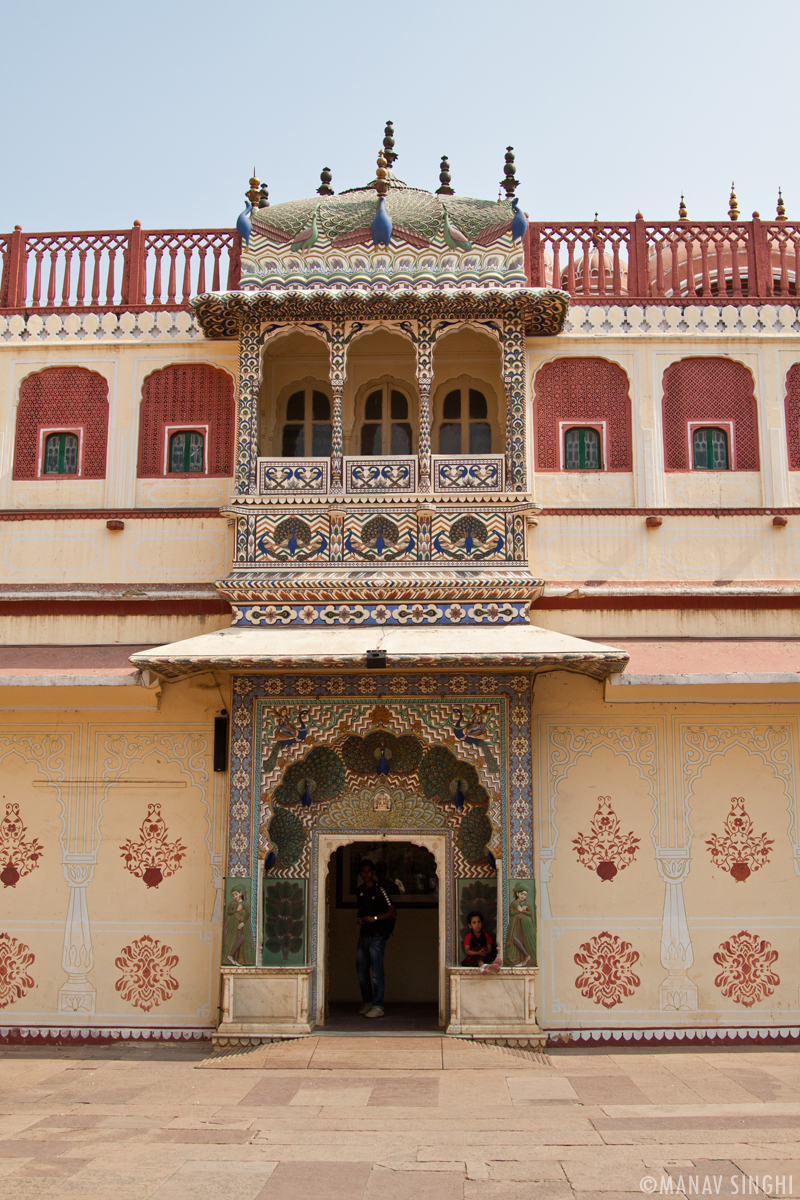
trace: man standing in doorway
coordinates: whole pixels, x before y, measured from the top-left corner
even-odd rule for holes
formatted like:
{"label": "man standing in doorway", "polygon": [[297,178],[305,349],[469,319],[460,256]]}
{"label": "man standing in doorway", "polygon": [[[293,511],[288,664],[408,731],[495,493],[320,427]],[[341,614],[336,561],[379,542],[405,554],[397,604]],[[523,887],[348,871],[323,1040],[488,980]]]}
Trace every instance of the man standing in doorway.
{"label": "man standing in doorway", "polygon": [[361,882],[357,890],[359,936],[356,961],[358,978],[363,1002],[360,1013],[368,1018],[384,1017],[384,957],[387,938],[393,931],[397,913],[385,889],[375,879],[374,862],[365,858],[360,864],[359,871]]}

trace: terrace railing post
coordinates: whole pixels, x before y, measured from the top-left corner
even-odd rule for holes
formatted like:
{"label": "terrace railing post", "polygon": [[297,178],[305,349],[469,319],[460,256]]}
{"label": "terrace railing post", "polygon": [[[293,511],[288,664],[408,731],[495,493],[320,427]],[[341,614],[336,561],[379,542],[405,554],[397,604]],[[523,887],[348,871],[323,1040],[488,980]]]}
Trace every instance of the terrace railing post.
{"label": "terrace railing post", "polygon": [[229,255],[229,264],[227,282],[227,290],[238,290],[240,284],[241,270],[241,238],[238,234],[234,234]]}
{"label": "terrace railing post", "polygon": [[25,306],[27,287],[26,267],[27,263],[26,238],[18,224],[10,236],[0,292],[0,303],[4,309],[17,309]]}
{"label": "terrace railing post", "polygon": [[139,221],[135,221],[129,235],[127,249],[125,253],[125,267],[121,290],[121,302],[126,305],[133,306],[140,306],[146,304],[146,261],[145,238]]}
{"label": "terrace railing post", "polygon": [[770,297],[772,293],[771,265],[766,232],[757,212],[754,212],[750,227],[747,250],[748,264],[748,299],[759,297]]}
{"label": "terrace railing post", "polygon": [[[530,223],[525,244],[526,273],[528,277],[528,282],[531,287],[545,287],[543,268],[543,258],[541,237],[539,224]],[[558,286],[555,280],[553,286]]]}
{"label": "terrace railing post", "polygon": [[630,226],[628,281],[628,294],[643,300],[649,297],[647,238],[644,219],[641,213],[637,212],[635,220]]}

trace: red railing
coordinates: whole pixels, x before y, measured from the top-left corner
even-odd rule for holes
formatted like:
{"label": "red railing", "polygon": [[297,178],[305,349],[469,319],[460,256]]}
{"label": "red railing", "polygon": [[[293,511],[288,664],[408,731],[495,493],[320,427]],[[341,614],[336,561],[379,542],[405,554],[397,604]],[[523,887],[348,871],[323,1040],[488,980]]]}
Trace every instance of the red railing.
{"label": "red railing", "polygon": [[671,222],[647,222],[639,214],[633,222],[529,223],[528,246],[531,286],[560,286],[578,303],[649,303],[670,300],[682,303],[759,302],[798,303],[797,281],[800,276],[800,225],[786,221],[762,222],[756,215],[750,222],[694,222],[685,219]]}
{"label": "red railing", "polygon": [[142,230],[138,222],[129,230],[25,234],[19,226],[10,234],[0,236],[3,266],[0,293],[0,311],[16,313],[163,309],[176,310],[187,309],[190,296],[206,292],[239,287],[241,247],[239,236],[231,229],[191,230]]}
{"label": "red railing", "polygon": [[[639,214],[633,222],[530,222],[526,248],[531,285],[563,287],[576,303],[655,303],[666,301],[696,304],[772,302],[797,304],[800,273],[800,224],[786,221],[763,222],[756,216],[750,221],[696,222],[692,221],[646,222]],[[234,230],[143,230],[136,222],[131,230],[26,234],[18,227],[10,234],[0,234],[3,268],[0,289],[0,311],[15,313],[162,309],[185,310],[192,294],[239,287],[241,242]]]}

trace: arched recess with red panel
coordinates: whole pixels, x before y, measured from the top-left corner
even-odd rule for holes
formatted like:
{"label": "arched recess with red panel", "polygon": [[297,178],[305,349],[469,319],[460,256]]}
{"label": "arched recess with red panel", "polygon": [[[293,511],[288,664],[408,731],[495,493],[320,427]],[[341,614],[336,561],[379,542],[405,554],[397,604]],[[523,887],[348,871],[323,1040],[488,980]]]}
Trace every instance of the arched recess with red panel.
{"label": "arched recess with red panel", "polygon": [[789,466],[789,470],[800,470],[800,363],[796,363],[789,368],[786,378],[785,421]]}
{"label": "arched recess with red panel", "polygon": [[733,434],[730,459],[730,469],[742,471],[758,471],[760,467],[757,421],[757,412],[753,375],[744,364],[726,358],[692,357],[679,360],[665,369],[663,376],[663,415],[665,466],[666,471],[687,471],[691,468],[690,453],[691,430],[695,425],[707,423],[731,428]]}
{"label": "arched recess with red panel", "polygon": [[138,474],[140,478],[163,477],[167,472],[167,451],[170,437],[181,430],[198,430],[202,432],[206,448],[204,470],[188,472],[193,475],[231,476],[233,472],[233,453],[235,426],[234,388],[232,378],[226,371],[206,364],[187,363],[171,365],[153,372],[144,379],[140,408]]}
{"label": "arched recess with red panel", "polygon": [[102,375],[81,367],[50,367],[27,376],[21,382],[16,416],[14,461],[12,477],[18,480],[29,480],[42,477],[42,459],[45,439],[48,434],[64,431],[76,435],[79,445],[76,470],[68,474],[84,479],[105,479],[109,415],[108,382]]}
{"label": "arched recess with red panel", "polygon": [[628,375],[618,365],[602,358],[573,357],[557,359],[542,366],[536,374],[534,389],[534,429],[537,471],[559,471],[563,465],[562,449],[566,425],[593,426],[601,430],[603,435],[603,469],[613,471],[632,471],[631,407]]}

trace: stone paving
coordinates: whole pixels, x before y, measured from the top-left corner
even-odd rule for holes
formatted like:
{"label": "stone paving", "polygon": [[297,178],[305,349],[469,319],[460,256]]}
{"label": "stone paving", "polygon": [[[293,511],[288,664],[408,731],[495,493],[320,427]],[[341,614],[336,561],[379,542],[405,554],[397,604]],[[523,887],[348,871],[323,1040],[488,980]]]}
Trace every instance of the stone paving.
{"label": "stone paving", "polygon": [[207,1044],[139,1045],[75,1049],[7,1047],[0,1051],[0,1173],[2,1194],[14,1200],[388,1200],[525,1200],[656,1195],[800,1195],[800,1053],[795,1048],[559,1050],[537,1058],[454,1039],[329,1036],[213,1056]]}

